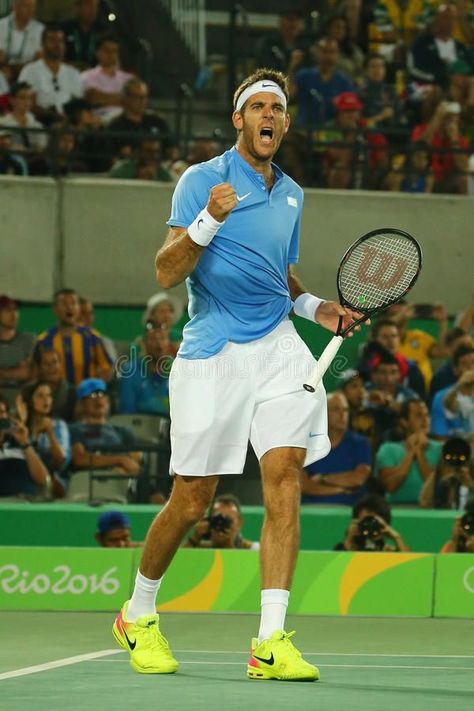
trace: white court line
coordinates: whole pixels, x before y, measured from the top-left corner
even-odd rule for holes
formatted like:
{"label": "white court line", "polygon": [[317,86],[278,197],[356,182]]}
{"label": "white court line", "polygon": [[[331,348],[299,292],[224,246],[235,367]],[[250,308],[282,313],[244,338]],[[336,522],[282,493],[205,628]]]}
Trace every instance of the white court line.
{"label": "white court line", "polygon": [[[324,663],[320,665],[321,669],[332,667],[337,668],[351,668],[374,669],[395,669],[434,670],[447,670],[454,671],[463,670],[474,671],[474,667],[446,666],[431,666],[409,665],[384,665],[362,664],[326,664]],[[243,666],[246,662],[200,661],[188,661],[178,660],[180,665],[230,665]],[[98,659],[92,660],[96,663],[124,663],[129,660],[119,660]]]}
{"label": "white court line", "polygon": [[57,660],[33,666],[18,669],[7,672],[0,673],[0,681],[8,679],[45,671],[56,668],[67,666],[86,661],[94,660],[102,657],[120,653],[123,650],[107,649],[91,653],[78,655]]}
{"label": "white court line", "polygon": [[[347,656],[352,657],[370,657],[393,658],[411,658],[416,659],[420,658],[447,659],[474,659],[474,655],[460,655],[410,654],[395,654],[361,653],[322,652],[301,652],[306,656],[330,656],[343,657]],[[195,650],[173,649],[173,653],[188,653],[211,654],[249,654],[245,650],[241,651],[209,650]]]}

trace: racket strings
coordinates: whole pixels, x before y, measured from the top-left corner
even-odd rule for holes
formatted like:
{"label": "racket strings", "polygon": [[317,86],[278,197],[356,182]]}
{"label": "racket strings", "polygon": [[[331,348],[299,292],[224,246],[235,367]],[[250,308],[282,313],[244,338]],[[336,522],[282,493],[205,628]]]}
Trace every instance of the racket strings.
{"label": "racket strings", "polygon": [[339,277],[339,289],[344,300],[354,308],[366,310],[382,307],[399,299],[410,287],[420,268],[420,254],[416,244],[410,239],[399,234],[387,232],[375,235],[358,244],[348,255],[340,270]]}

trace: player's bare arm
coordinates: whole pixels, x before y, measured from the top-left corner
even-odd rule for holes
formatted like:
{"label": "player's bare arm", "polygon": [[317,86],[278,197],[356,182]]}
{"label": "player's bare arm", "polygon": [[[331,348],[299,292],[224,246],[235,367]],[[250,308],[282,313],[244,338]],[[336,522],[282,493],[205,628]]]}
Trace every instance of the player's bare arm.
{"label": "player's bare arm", "polygon": [[[199,217],[190,228],[173,227],[169,231],[164,244],[158,252],[155,261],[157,279],[161,286],[166,289],[181,283],[196,267],[205,247],[195,241],[196,235],[194,231],[199,231],[200,227],[205,227],[203,217]],[[208,202],[205,209],[212,220],[222,224],[237,204],[236,192],[229,183],[221,183],[211,189]]]}

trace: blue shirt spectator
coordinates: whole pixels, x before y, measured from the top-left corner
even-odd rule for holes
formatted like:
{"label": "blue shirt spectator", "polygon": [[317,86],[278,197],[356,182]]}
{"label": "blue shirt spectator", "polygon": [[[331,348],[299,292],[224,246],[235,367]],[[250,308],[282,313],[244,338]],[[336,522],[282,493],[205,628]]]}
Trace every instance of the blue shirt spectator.
{"label": "blue shirt spectator", "polygon": [[447,437],[453,435],[471,435],[474,431],[474,348],[466,345],[461,345],[456,349],[453,359],[453,368],[457,378],[455,384],[444,388],[435,394],[431,407],[432,427],[431,431],[433,435],[440,437]]}

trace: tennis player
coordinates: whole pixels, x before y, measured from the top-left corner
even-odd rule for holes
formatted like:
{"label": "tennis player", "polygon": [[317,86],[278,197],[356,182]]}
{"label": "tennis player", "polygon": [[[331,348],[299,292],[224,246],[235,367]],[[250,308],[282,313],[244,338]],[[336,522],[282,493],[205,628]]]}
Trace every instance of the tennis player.
{"label": "tennis player", "polygon": [[190,167],[179,180],[173,196],[168,235],[156,258],[157,279],[165,289],[187,280],[190,318],[170,377],[171,429],[173,489],[169,500],[149,529],[132,598],[124,605],[113,626],[114,637],[130,654],[132,668],[141,673],[173,673],[179,666],[161,632],[155,602],[163,576],[186,533],[201,518],[214,498],[219,475],[242,473],[249,439],[260,462],[265,512],[261,538],[261,620],[257,638],[252,640],[247,674],[251,679],[318,680],[319,670],[304,660],[284,628],[290,588],[299,546],[300,475],[302,467],[324,457],[329,451],[325,391],[321,384],[313,396],[301,387],[316,362],[288,318],[290,310],[335,332],[340,315],[348,326],[357,315],[334,302],[323,300],[307,292],[292,271],[298,257],[303,190],[271,161],[289,127],[287,78],[274,70],[260,69],[245,80],[235,92],[232,122],[238,133],[235,147],[207,162]]}

